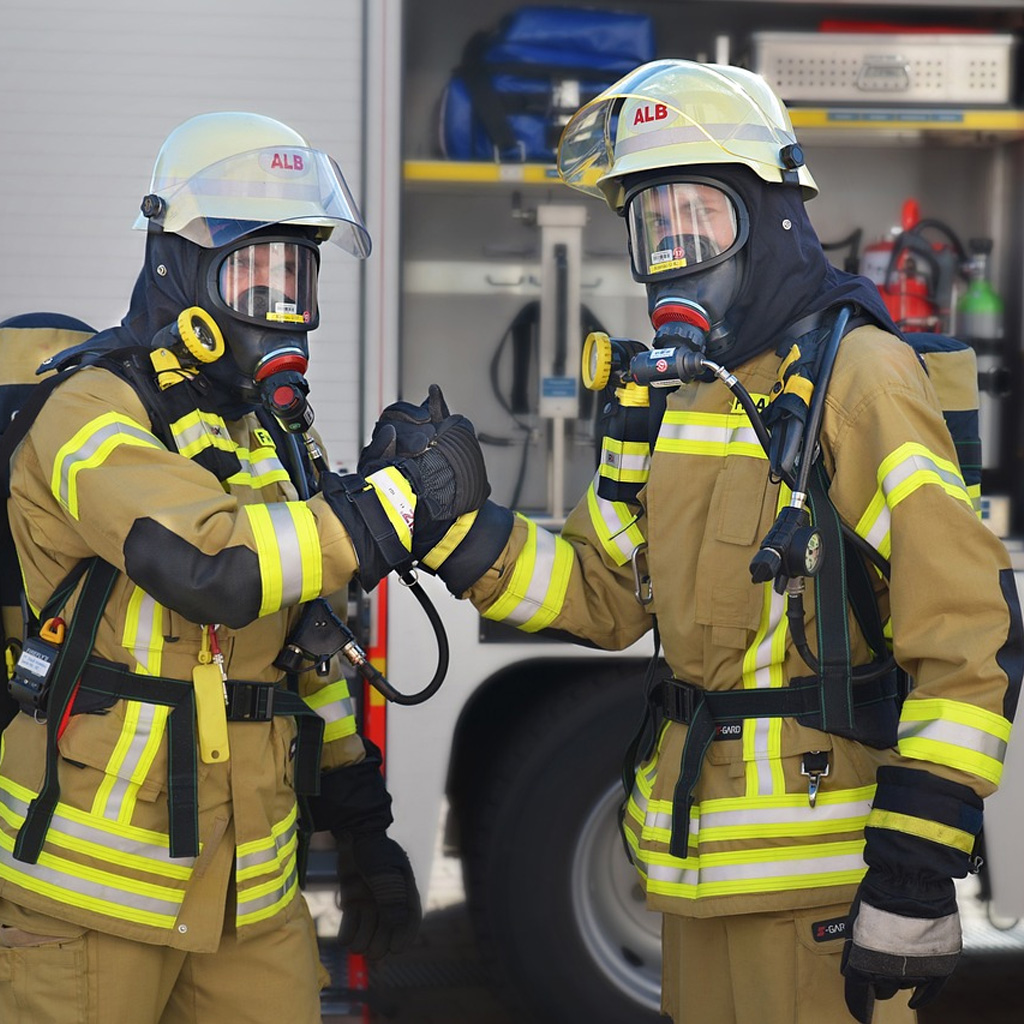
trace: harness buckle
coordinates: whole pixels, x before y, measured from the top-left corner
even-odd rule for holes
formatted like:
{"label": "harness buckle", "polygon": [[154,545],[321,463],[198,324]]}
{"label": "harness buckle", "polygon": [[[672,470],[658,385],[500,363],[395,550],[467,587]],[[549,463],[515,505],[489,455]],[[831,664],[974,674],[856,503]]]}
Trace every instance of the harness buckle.
{"label": "harness buckle", "polygon": [[275,684],[251,683],[228,681],[228,694],[227,717],[229,721],[244,721],[263,722],[270,721],[274,716],[274,704],[275,692],[277,688]]}
{"label": "harness buckle", "polygon": [[829,775],[830,767],[827,751],[811,751],[804,754],[801,763],[800,774],[808,778],[808,801],[811,808],[815,807],[821,779]]}
{"label": "harness buckle", "polygon": [[661,710],[668,719],[674,722],[688,724],[692,721],[698,704],[705,692],[699,687],[677,679],[664,679],[661,684]]}

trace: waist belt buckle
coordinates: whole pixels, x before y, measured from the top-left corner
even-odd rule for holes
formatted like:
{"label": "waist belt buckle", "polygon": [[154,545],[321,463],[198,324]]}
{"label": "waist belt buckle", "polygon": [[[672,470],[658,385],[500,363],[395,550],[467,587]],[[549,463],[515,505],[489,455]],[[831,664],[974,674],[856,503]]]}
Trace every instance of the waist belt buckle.
{"label": "waist belt buckle", "polygon": [[235,683],[231,688],[229,707],[229,719],[235,721],[270,721],[273,717],[274,695],[276,688],[275,684],[245,683]]}
{"label": "waist belt buckle", "polygon": [[704,692],[701,688],[689,683],[674,679],[667,679],[663,687],[663,711],[668,718],[673,721],[688,724],[692,721],[696,707]]}

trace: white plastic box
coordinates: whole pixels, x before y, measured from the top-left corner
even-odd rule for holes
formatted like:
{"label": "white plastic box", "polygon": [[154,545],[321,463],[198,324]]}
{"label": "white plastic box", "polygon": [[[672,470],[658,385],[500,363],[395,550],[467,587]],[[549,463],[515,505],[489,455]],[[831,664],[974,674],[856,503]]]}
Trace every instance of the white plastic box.
{"label": "white plastic box", "polygon": [[954,33],[886,34],[787,32],[762,32],[751,35],[751,64],[787,102],[830,103],[1009,105],[1013,99],[1013,69],[1018,41],[1010,34]]}

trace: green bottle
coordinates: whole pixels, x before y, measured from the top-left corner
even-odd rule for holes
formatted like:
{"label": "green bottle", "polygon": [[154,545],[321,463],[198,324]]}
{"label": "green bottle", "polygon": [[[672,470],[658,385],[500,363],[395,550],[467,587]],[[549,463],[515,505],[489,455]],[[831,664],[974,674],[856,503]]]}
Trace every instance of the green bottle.
{"label": "green bottle", "polygon": [[989,258],[992,248],[992,240],[985,238],[970,239],[971,258],[968,267],[969,284],[957,307],[959,327],[958,332],[967,341],[997,341],[1003,337],[1003,303],[989,280]]}

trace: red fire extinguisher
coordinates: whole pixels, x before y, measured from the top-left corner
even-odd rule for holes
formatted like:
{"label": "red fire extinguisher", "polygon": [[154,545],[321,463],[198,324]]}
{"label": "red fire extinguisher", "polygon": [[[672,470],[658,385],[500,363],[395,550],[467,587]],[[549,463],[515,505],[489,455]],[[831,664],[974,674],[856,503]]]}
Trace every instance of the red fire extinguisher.
{"label": "red fire extinguisher", "polygon": [[[948,332],[950,326],[949,318],[954,280],[963,273],[967,262],[965,250],[957,235],[944,223],[933,218],[921,219],[918,201],[908,198],[902,206],[901,229],[891,238],[864,247],[860,271],[875,283],[893,320],[904,331]],[[929,230],[944,236],[942,241],[929,240],[924,234]]]}

